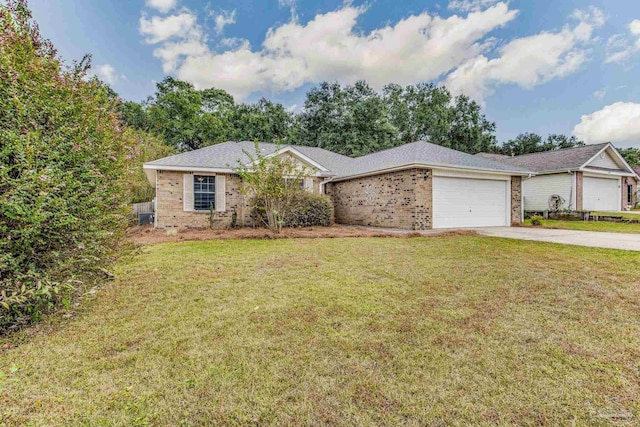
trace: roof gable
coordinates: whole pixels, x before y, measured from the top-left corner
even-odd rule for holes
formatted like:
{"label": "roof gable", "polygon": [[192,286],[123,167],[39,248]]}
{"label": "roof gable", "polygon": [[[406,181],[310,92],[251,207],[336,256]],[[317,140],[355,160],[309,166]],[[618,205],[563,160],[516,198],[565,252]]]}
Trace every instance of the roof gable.
{"label": "roof gable", "polygon": [[609,143],[606,147],[582,167],[585,169],[597,169],[612,172],[620,172],[628,174],[635,174],[634,170],[629,165],[619,152]]}
{"label": "roof gable", "polygon": [[609,144],[603,144],[587,145],[578,147],[535,153],[526,154],[503,159],[499,161],[512,165],[522,167],[540,173],[557,172],[571,170],[577,170],[582,167]]}
{"label": "roof gable", "polygon": [[[324,172],[328,172],[327,168],[310,158],[295,150],[289,147],[285,147],[265,157],[274,157],[276,156],[285,158],[292,162],[298,169],[305,169],[315,171],[319,170]],[[247,163],[248,167],[251,163]]]}

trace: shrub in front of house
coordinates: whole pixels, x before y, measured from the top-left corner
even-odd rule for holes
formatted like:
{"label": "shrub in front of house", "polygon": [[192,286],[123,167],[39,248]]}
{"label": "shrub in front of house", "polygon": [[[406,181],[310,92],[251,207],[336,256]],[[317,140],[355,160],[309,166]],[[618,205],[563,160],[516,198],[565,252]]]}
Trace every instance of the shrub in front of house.
{"label": "shrub in front of house", "polygon": [[83,60],[70,69],[64,68],[52,45],[40,36],[24,1],[12,0],[0,8],[0,332],[38,319],[41,315],[54,309],[61,303],[69,304],[72,297],[90,283],[110,276],[106,269],[117,256],[126,226],[129,196],[126,185],[127,159],[131,152],[130,141],[120,123],[117,105],[119,101],[98,81],[86,79],[87,60]]}
{"label": "shrub in front of house", "polygon": [[[299,191],[290,197],[286,209],[286,213],[282,221],[282,227],[297,228],[319,226],[328,226],[332,224],[334,216],[333,204],[328,196],[311,194],[305,191]],[[266,217],[264,203],[255,198],[251,201],[252,211],[252,218],[255,224],[261,226],[266,226],[268,221]]]}
{"label": "shrub in front of house", "polygon": [[534,226],[541,226],[543,223],[543,217],[538,215],[535,215],[531,217],[531,225]]}
{"label": "shrub in front of house", "polygon": [[331,225],[333,218],[333,205],[331,201],[327,196],[311,194],[304,192],[295,197],[293,201],[293,205],[285,221],[285,226],[294,228],[299,227],[326,226]]}

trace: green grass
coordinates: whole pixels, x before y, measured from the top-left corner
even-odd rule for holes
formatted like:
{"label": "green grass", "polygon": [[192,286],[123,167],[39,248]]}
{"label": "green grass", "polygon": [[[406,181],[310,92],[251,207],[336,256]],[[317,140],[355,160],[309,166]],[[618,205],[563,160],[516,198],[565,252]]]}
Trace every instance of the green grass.
{"label": "green grass", "polygon": [[[623,233],[640,233],[640,224],[634,224],[618,222],[614,222],[600,221],[596,222],[592,221],[576,221],[554,220],[542,220],[542,227],[576,230],[587,231],[612,232]],[[524,225],[528,226],[532,225],[530,220],[525,220]]]}
{"label": "green grass", "polygon": [[626,425],[640,421],[640,258],[637,253],[483,237],[459,236],[434,238],[254,240],[175,243],[145,247],[143,254],[118,266],[118,279],[101,291],[71,319],[54,319],[38,333],[21,332],[3,345],[19,344],[0,353],[0,425],[167,425]]}
{"label": "green grass", "polygon": [[609,216],[620,217],[629,219],[633,219],[640,220],[640,213],[617,212],[606,212],[602,211],[604,212],[591,212],[591,215]]}

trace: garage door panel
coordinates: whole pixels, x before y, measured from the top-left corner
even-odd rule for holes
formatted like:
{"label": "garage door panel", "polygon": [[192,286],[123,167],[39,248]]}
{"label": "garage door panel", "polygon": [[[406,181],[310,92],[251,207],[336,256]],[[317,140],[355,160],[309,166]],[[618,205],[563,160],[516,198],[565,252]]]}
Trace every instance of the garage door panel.
{"label": "garage door panel", "polygon": [[619,179],[612,179],[591,177],[585,176],[583,179],[583,209],[588,210],[615,211],[620,210],[621,201],[619,191]]}
{"label": "garage door panel", "polygon": [[433,202],[434,228],[459,228],[497,226],[507,226],[507,181],[443,177],[434,177],[433,186]]}

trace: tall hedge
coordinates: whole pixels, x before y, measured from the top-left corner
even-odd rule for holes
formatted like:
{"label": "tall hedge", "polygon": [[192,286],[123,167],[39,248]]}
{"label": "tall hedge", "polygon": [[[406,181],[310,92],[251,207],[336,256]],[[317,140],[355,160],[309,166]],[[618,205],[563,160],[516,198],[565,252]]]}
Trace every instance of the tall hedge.
{"label": "tall hedge", "polygon": [[37,26],[33,23],[25,1],[13,0],[0,5],[0,332],[10,326],[30,321],[70,296],[84,284],[99,277],[116,255],[125,230],[128,196],[126,186],[127,157],[131,155],[130,143],[119,123],[117,102],[98,81],[86,79],[87,59],[69,69],[64,67],[51,44],[40,36]]}

